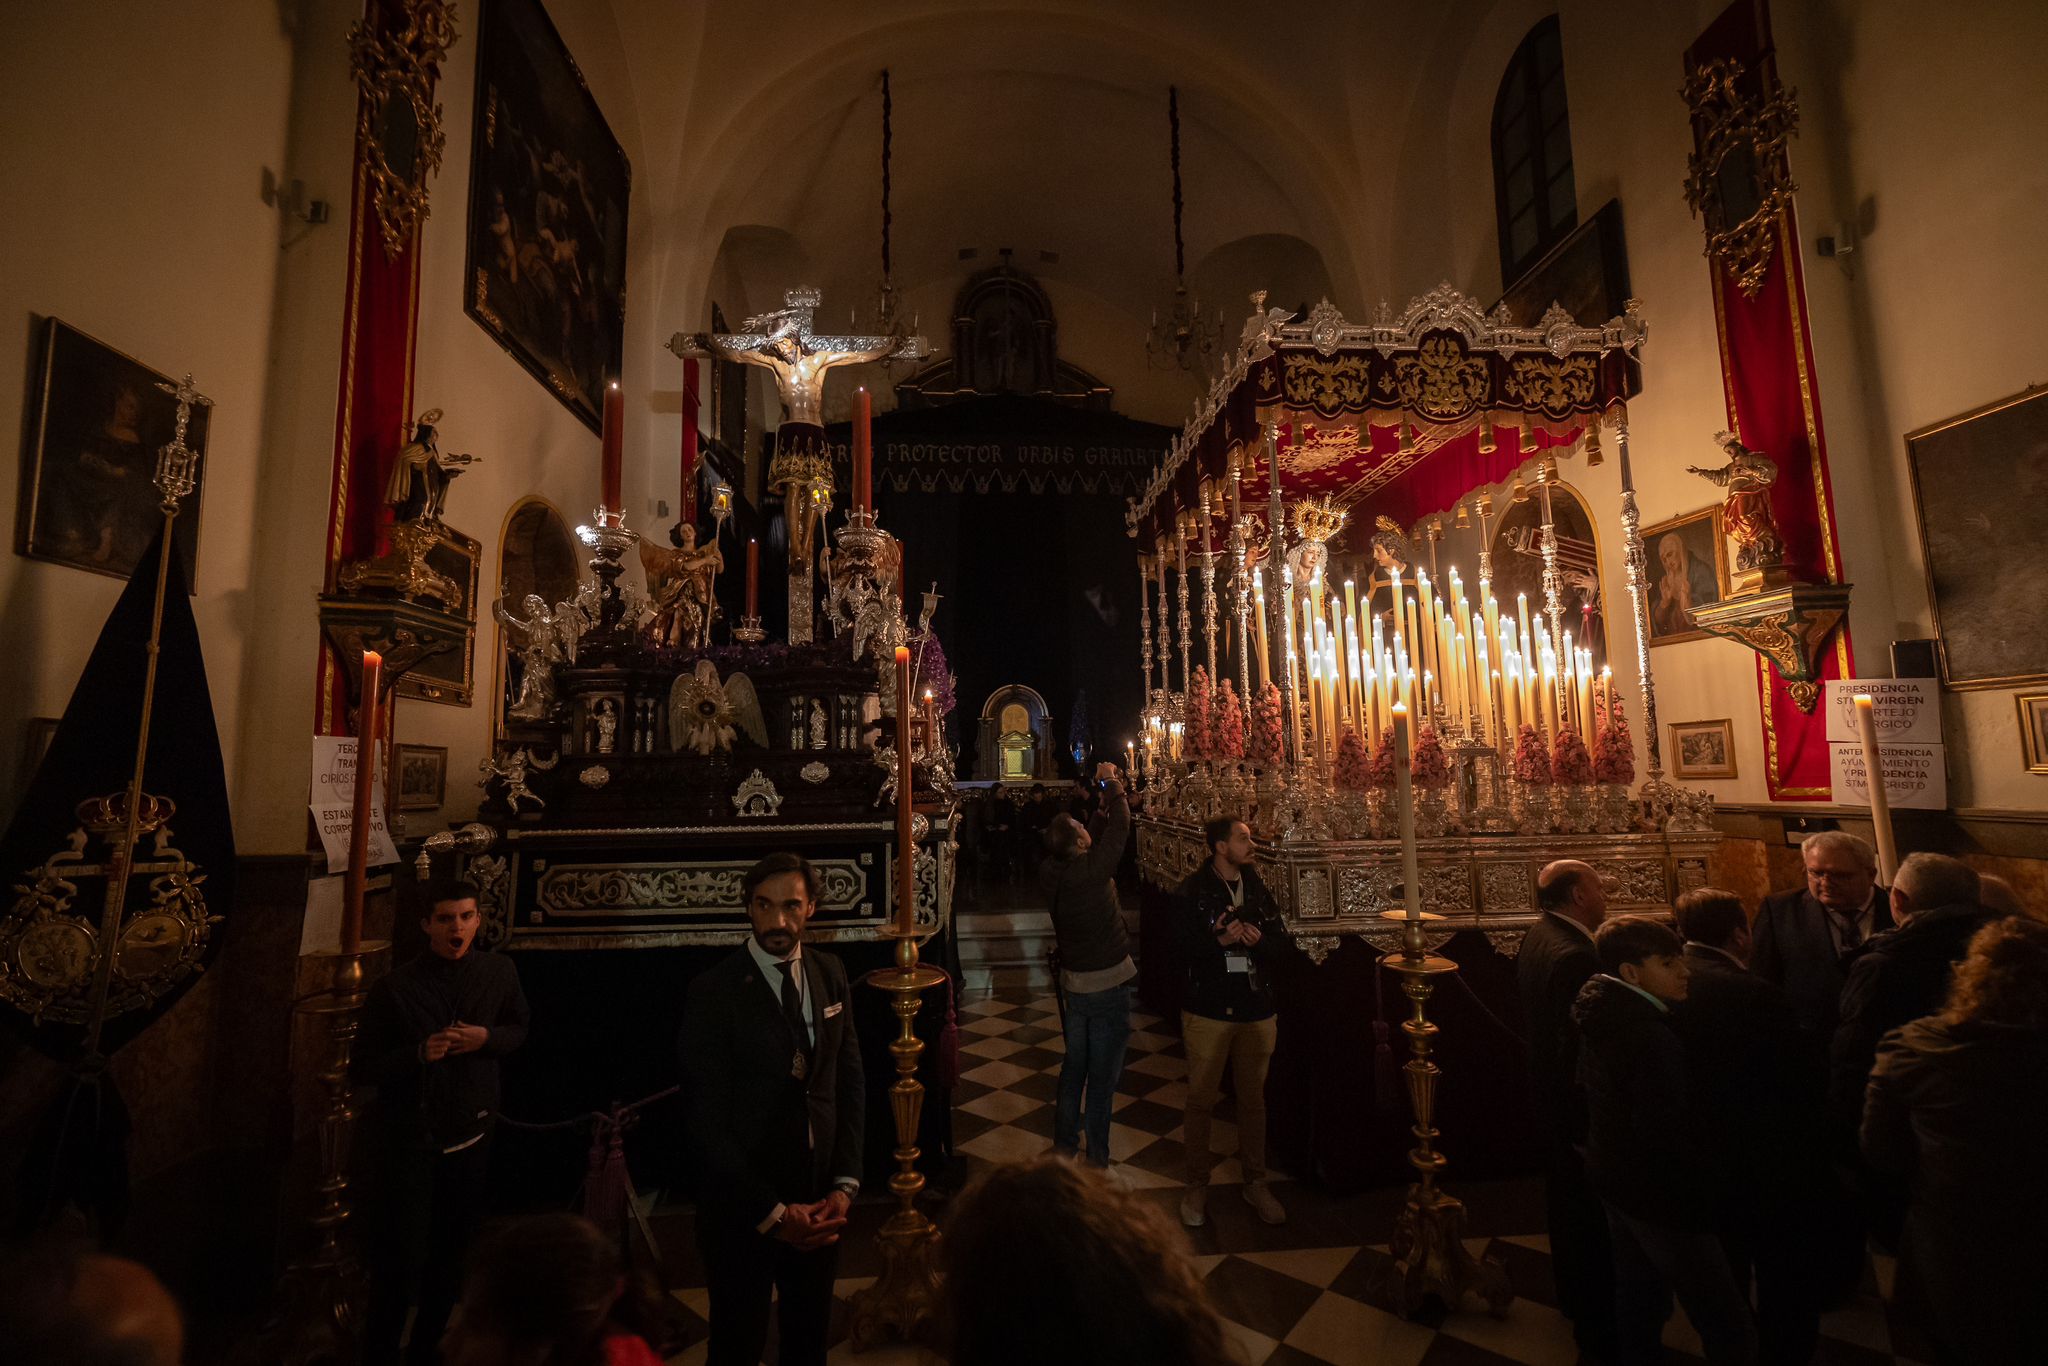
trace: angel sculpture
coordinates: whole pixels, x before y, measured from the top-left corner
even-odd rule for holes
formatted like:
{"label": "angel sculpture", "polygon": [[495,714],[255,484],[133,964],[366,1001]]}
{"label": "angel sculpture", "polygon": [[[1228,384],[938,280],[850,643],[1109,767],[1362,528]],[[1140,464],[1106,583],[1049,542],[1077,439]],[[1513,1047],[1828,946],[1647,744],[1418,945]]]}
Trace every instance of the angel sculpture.
{"label": "angel sculpture", "polygon": [[765,748],[767,741],[765,720],[755,689],[746,674],[737,671],[721,684],[715,665],[708,659],[698,659],[693,671],[679,676],[672,686],[670,704],[670,733],[678,750],[686,748],[703,756],[732,749],[738,731]]}
{"label": "angel sculpture", "polygon": [[659,548],[642,539],[638,545],[655,616],[650,634],[655,645],[701,649],[709,646],[711,628],[718,614],[715,593],[715,578],[723,569],[722,554],[716,542],[701,549],[697,548],[695,526],[679,523],[669,533],[675,549]]}
{"label": "angel sculpture", "polygon": [[516,817],[521,800],[530,801],[537,807],[544,807],[546,802],[527,785],[528,771],[542,772],[552,769],[559,763],[559,755],[542,764],[525,747],[515,747],[499,759],[486,758],[480,761],[480,785],[487,790],[495,783],[503,786],[503,799],[509,809]]}
{"label": "angel sculpture", "polygon": [[1724,532],[1736,548],[1735,572],[1754,578],[1768,578],[1781,569],[1785,548],[1771,512],[1769,489],[1779,475],[1776,466],[1766,454],[1746,448],[1735,434],[1723,430],[1714,438],[1730,461],[1716,470],[1690,465],[1687,470],[1728,491],[1720,513]]}
{"label": "angel sculpture", "polygon": [[503,598],[493,604],[493,615],[508,631],[512,648],[518,652],[521,666],[517,697],[506,713],[509,718],[525,721],[549,720],[555,710],[554,666],[564,660],[573,637],[566,640],[567,614],[551,612],[542,596],[530,593],[524,598],[525,618],[515,617],[507,609]]}

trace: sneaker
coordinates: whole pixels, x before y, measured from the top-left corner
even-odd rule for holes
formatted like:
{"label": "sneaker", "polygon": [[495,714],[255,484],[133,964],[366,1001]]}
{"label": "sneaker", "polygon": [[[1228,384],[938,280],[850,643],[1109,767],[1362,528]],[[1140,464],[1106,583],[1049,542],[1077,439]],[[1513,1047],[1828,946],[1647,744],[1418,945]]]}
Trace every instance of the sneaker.
{"label": "sneaker", "polygon": [[1098,1171],[1109,1184],[1120,1191],[1128,1192],[1133,1188],[1120,1163],[1101,1166]]}
{"label": "sneaker", "polygon": [[1246,1183],[1242,1189],[1243,1198],[1253,1209],[1261,1221],[1269,1225],[1279,1225],[1286,1222],[1287,1214],[1264,1180]]}
{"label": "sneaker", "polygon": [[1186,1228],[1201,1228],[1206,1222],[1206,1208],[1207,1186],[1190,1186],[1185,1191],[1179,1205],[1180,1220]]}

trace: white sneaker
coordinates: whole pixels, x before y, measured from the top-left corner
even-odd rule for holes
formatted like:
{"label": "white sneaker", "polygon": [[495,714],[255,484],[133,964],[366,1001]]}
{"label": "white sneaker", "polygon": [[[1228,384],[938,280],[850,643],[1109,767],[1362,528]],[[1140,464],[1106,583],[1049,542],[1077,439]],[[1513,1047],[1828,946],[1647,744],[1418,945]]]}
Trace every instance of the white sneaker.
{"label": "white sneaker", "polygon": [[1132,1189],[1131,1183],[1124,1171],[1121,1164],[1110,1164],[1099,1169],[1102,1176],[1110,1185],[1121,1191],[1128,1192]]}
{"label": "white sneaker", "polygon": [[1286,1222],[1287,1214],[1264,1180],[1246,1183],[1242,1189],[1243,1198],[1263,1222],[1269,1225],[1280,1225]]}
{"label": "white sneaker", "polygon": [[1185,1191],[1179,1205],[1179,1217],[1184,1226],[1190,1228],[1201,1228],[1206,1222],[1206,1208],[1207,1186],[1190,1186]]}

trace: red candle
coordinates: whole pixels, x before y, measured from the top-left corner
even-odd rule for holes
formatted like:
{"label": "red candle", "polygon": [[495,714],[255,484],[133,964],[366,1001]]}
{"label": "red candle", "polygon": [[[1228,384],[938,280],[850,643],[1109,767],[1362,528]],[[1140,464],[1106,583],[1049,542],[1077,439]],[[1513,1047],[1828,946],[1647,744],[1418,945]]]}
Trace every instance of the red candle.
{"label": "red candle", "polygon": [[679,505],[682,523],[693,526],[696,519],[697,468],[699,460],[698,397],[698,362],[694,359],[685,359],[682,411],[683,422],[681,446]]}
{"label": "red candle", "polygon": [[358,711],[355,777],[348,864],[345,872],[340,950],[345,954],[360,953],[364,895],[367,878],[379,707],[381,692],[381,655],[367,649],[362,656],[360,699]]}
{"label": "red candle", "polygon": [[750,537],[747,548],[745,587],[745,617],[750,618],[758,617],[758,577],[759,555],[758,539]]}
{"label": "red candle", "polygon": [[872,397],[864,386],[857,389],[853,430],[853,490],[855,511],[865,513],[871,509],[872,417]]}
{"label": "red candle", "polygon": [[622,513],[622,453],[623,397],[619,382],[615,379],[609,382],[605,392],[603,416],[601,460],[601,508],[615,516]]}
{"label": "red candle", "polygon": [[897,709],[896,743],[897,753],[896,813],[898,852],[896,894],[900,917],[898,935],[912,938],[915,933],[915,904],[914,881],[915,846],[912,837],[912,806],[913,772],[910,737],[911,697],[910,651],[905,645],[895,649],[895,693]]}

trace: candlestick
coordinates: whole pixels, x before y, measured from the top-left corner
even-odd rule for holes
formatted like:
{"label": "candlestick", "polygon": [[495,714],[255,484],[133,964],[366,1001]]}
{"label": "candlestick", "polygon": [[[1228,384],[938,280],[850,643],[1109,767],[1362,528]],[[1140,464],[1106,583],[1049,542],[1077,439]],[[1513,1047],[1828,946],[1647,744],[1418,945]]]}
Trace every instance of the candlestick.
{"label": "candlestick", "polygon": [[1872,696],[1866,694],[1855,694],[1853,702],[1866,772],[1866,782],[1877,849],[1879,881],[1889,888],[1897,871],[1898,857],[1882,766],[1882,758],[1875,727]]}
{"label": "candlestick", "polygon": [[1406,918],[1412,922],[1420,921],[1422,914],[1419,890],[1419,858],[1416,840],[1416,827],[1412,771],[1412,758],[1409,711],[1405,705],[1397,703],[1393,709],[1395,785],[1403,879],[1403,895]]}
{"label": "candlestick", "polygon": [[867,514],[871,511],[872,413],[872,399],[867,387],[861,386],[856,391],[854,409],[853,438],[853,484],[854,510],[857,515]]}
{"label": "candlestick", "polygon": [[357,709],[355,772],[348,861],[345,873],[341,933],[341,952],[347,956],[361,953],[363,907],[368,868],[381,693],[381,654],[366,649],[362,655],[359,705]]}
{"label": "candlestick", "polygon": [[909,723],[911,690],[910,677],[910,651],[906,645],[895,648],[897,726],[896,730],[897,768],[896,799],[896,828],[898,855],[896,886],[899,916],[897,933],[906,938],[915,936],[915,844],[912,833],[913,815],[913,771]]}
{"label": "candlestick", "polygon": [[747,547],[745,582],[745,616],[750,617],[758,616],[759,547],[757,538],[750,538]]}
{"label": "candlestick", "polygon": [[1261,689],[1271,678],[1269,655],[1267,615],[1262,570],[1254,570],[1252,580],[1257,626],[1257,639],[1256,643],[1259,672],[1259,682]]}
{"label": "candlestick", "polygon": [[608,381],[604,397],[601,448],[601,507],[615,519],[623,517],[622,473],[623,397],[618,379]]}
{"label": "candlestick", "polygon": [[1584,737],[1591,738],[1595,735],[1596,716],[1594,708],[1592,676],[1589,651],[1581,650],[1578,674],[1578,700],[1581,714],[1580,729]]}
{"label": "candlestick", "polygon": [[[1418,660],[1428,674],[1442,678],[1442,662],[1439,655],[1435,613],[1436,599],[1428,574],[1418,570],[1415,576],[1419,606],[1420,643],[1417,648]],[[1430,708],[1426,702],[1422,719],[1426,721]]]}

